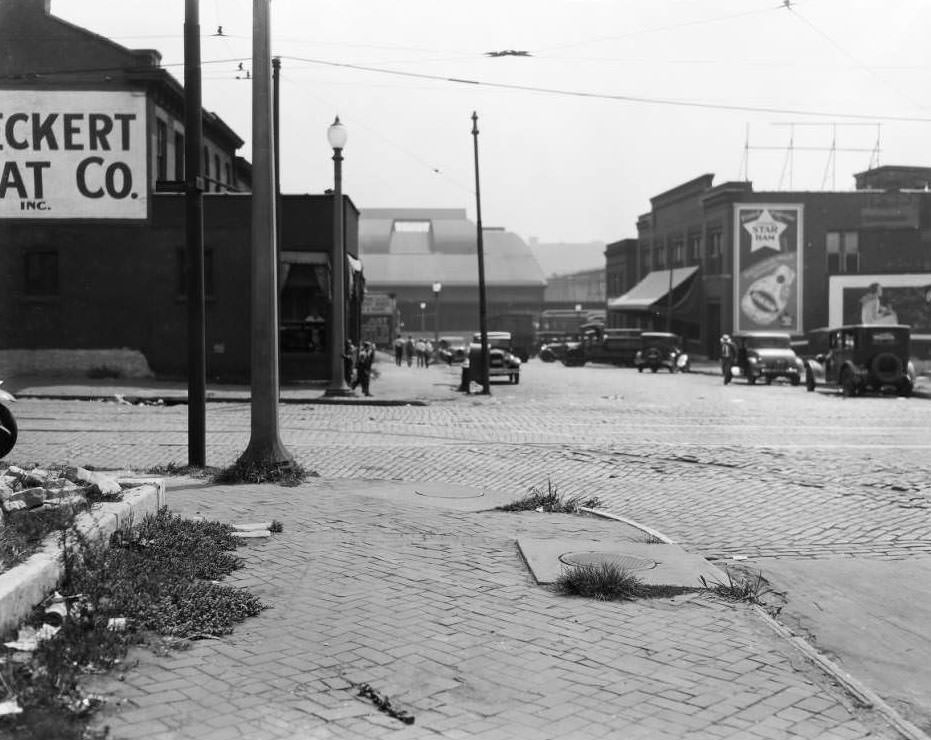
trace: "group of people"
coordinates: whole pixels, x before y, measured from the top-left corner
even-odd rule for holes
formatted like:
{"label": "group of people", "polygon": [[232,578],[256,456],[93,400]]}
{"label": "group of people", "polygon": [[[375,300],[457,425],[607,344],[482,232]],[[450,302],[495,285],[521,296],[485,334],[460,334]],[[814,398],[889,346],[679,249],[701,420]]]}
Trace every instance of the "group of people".
{"label": "group of people", "polygon": [[409,368],[416,358],[417,367],[428,367],[434,350],[432,342],[427,339],[419,338],[415,340],[410,334],[406,339],[400,336],[395,339],[394,343],[395,361],[397,366],[401,366],[405,361]]}
{"label": "group of people", "polygon": [[351,341],[347,339],[343,356],[345,379],[347,384],[354,390],[360,386],[365,396],[371,396],[370,388],[375,354],[375,346],[373,342],[365,340],[359,348],[355,347]]}

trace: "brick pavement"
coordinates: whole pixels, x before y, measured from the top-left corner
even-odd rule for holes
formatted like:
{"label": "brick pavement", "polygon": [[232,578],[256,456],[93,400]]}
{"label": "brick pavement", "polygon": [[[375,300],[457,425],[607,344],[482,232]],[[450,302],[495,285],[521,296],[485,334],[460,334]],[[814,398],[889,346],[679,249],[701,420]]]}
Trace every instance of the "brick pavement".
{"label": "brick pavement", "polygon": [[[749,609],[700,595],[620,604],[568,598],[534,584],[515,547],[517,536],[566,537],[567,530],[595,538],[632,539],[637,534],[617,522],[561,515],[454,512],[430,501],[419,507],[372,496],[361,481],[356,492],[317,479],[295,490],[260,486],[219,487],[170,483],[169,498],[175,511],[225,520],[278,518],[286,523],[284,532],[243,551],[247,566],[229,580],[256,593],[273,607],[238,627],[227,639],[198,641],[187,651],[162,657],[137,650],[138,665],[120,680],[96,678],[90,685],[122,700],[97,721],[110,725],[114,738],[454,738],[741,737],[861,738],[894,736],[876,718],[864,713],[761,623]],[[402,725],[354,694],[353,685],[367,683],[417,719],[413,726]]]}
{"label": "brick pavement", "polygon": [[[299,459],[326,478],[452,481],[521,492],[550,478],[566,494],[598,495],[612,512],[643,521],[705,556],[812,557],[851,554],[878,559],[900,559],[929,551],[927,407],[921,399],[846,399],[784,387],[724,387],[710,376],[643,376],[613,368],[570,369],[537,363],[527,367],[520,387],[494,385],[492,398],[456,394],[457,370],[387,371],[381,381],[398,391],[416,378],[416,398],[432,401],[431,407],[281,406],[282,438]],[[620,662],[643,639],[669,669],[687,670],[694,694],[672,679],[662,688],[635,678],[638,671],[622,671],[607,704],[624,723],[624,737],[679,737],[692,727],[699,737],[748,736],[748,726],[761,737],[790,737],[796,721],[804,737],[857,737],[867,730],[825,683],[742,610],[694,599],[678,606],[584,604],[597,620],[612,617],[636,636],[606,647]],[[185,461],[186,408],[24,401],[18,407],[22,431],[18,461],[65,461],[134,468]],[[454,696],[495,698],[530,682],[510,704],[529,706],[485,716],[477,709],[449,714],[433,736],[454,737],[459,722],[485,717],[461,736],[518,737],[533,730],[538,704],[567,705],[566,691],[602,720],[552,737],[610,737],[619,727],[603,724],[606,702],[600,683],[592,699],[579,666],[597,674],[606,669],[596,648],[577,635],[558,656],[569,661],[575,693],[543,667],[501,689],[493,671]],[[451,668],[438,659],[444,649],[465,651],[463,633],[488,644],[487,622],[471,629],[471,612],[467,623],[434,621],[446,629],[439,644],[434,623],[412,628],[431,649],[419,654],[415,641],[402,644],[394,664],[381,665],[340,620],[332,629],[350,642],[344,653],[396,692],[390,677],[422,671],[447,695]],[[359,719],[341,690],[326,683],[330,721],[291,710],[242,709],[282,731],[267,737],[373,737],[399,730],[382,718]],[[307,536],[294,554],[279,553],[280,539],[250,551],[250,568],[238,577],[255,578],[278,599],[288,595],[287,575],[278,577],[273,559],[261,576],[266,550],[301,572],[301,584],[317,585],[312,573],[336,575],[348,562],[335,562]],[[379,574],[401,592],[406,581],[389,580],[400,564],[431,551],[475,558],[512,538],[512,532],[488,532],[482,548],[468,549],[460,542],[441,546],[450,524],[418,524],[422,542],[378,553],[392,568]],[[208,460],[217,466],[232,461],[248,442],[248,407],[239,403],[208,405]],[[453,570],[476,588],[467,601],[493,610],[479,594],[495,594],[513,609],[565,618],[568,603],[519,580],[505,598],[501,586],[484,582],[488,569],[469,574]],[[182,678],[188,673],[232,695],[237,690],[223,676],[239,675],[212,640],[196,645],[191,655],[206,656],[195,666],[174,664]],[[380,640],[401,640],[375,613],[388,599],[381,596],[332,597],[347,621],[358,609]],[[796,680],[833,709],[800,715],[795,702],[770,713],[764,725],[755,719]],[[728,679],[768,687],[756,702],[722,713]],[[645,697],[659,696],[678,705],[668,716],[689,718],[677,727],[656,727],[658,710],[644,711]],[[248,519],[250,501],[223,490],[224,504],[214,514]],[[265,624],[268,611],[230,638],[253,656],[262,653],[251,624]],[[324,512],[309,509],[294,515],[308,533],[336,527]],[[420,597],[432,603],[459,587],[436,576]],[[339,546],[365,563],[373,552],[346,534],[342,524]],[[344,514],[368,527],[364,496]],[[697,689],[704,680],[723,681],[718,699]],[[726,670],[728,648],[740,653],[738,679]],[[263,510],[280,505],[280,490],[262,491]],[[780,657],[764,661],[765,676],[748,669],[771,651]],[[295,679],[289,675],[270,680],[279,693]],[[493,559],[493,566],[511,579],[514,565]],[[398,516],[411,523],[427,513],[404,510]],[[169,712],[164,737],[187,737],[172,728]],[[391,601],[392,607],[419,626],[419,619]],[[528,655],[552,655],[534,641]],[[400,695],[421,700],[414,690],[399,684]],[[295,640],[301,628],[292,625],[284,640]],[[502,641],[511,651],[532,643]],[[663,652],[667,643],[686,653]],[[470,653],[470,667],[483,659]]]}

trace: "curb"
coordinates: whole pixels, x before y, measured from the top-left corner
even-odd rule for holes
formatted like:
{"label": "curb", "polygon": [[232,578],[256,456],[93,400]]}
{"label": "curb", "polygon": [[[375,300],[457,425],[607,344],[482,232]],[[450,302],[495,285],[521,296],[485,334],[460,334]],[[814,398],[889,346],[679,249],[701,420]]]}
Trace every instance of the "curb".
{"label": "curb", "polygon": [[767,626],[838,683],[862,706],[876,711],[903,737],[909,740],[931,740],[920,728],[903,718],[899,713],[872,690],[845,671],[833,661],[822,654],[803,638],[796,635],[785,626],[774,619],[759,605],[753,605],[754,610]]}
{"label": "curb", "polygon": [[[799,652],[807,659],[835,681],[863,707],[877,712],[906,740],[931,740],[929,736],[918,727],[901,716],[898,712],[871,689],[845,671],[837,664],[818,651],[814,646],[769,615],[763,607],[753,603],[753,610],[762,621],[775,633]],[[657,530],[642,524],[632,519],[591,508],[583,507],[581,511],[627,524],[643,531],[667,544],[675,544],[672,540]]]}
{"label": "curb", "polygon": [[[315,397],[306,399],[282,397],[278,399],[280,404],[371,406],[429,406],[430,402],[420,400],[331,398]],[[93,401],[114,402],[114,395],[24,393],[15,395],[18,400]],[[187,396],[160,396],[156,395],[134,396],[120,395],[121,399],[131,405],[161,405],[168,406],[189,404]],[[206,403],[251,403],[251,397],[214,396],[205,398]]]}
{"label": "curb", "polygon": [[[25,561],[0,574],[0,633],[17,627],[43,599],[56,588],[64,571],[58,533],[52,533],[46,538],[41,549],[32,555]],[[75,521],[78,531],[89,539],[100,539],[108,537],[122,525],[150,513],[154,513],[166,503],[166,489],[163,479],[120,479],[120,483],[137,483],[139,487],[124,491],[122,501],[97,503],[91,510],[78,516]]]}

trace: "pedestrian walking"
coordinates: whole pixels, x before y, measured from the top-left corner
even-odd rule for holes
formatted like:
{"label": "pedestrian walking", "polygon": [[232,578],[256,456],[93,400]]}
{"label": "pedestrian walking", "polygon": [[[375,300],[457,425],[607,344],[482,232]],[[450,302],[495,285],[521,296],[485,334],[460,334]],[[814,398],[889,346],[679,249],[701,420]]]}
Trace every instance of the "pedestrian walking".
{"label": "pedestrian walking", "polygon": [[424,355],[425,357],[425,345],[423,339],[419,338],[415,341],[415,350],[417,362],[417,367],[425,367]]}
{"label": "pedestrian walking", "polygon": [[433,356],[434,348],[432,343],[428,338],[424,344],[424,351],[425,367],[429,367],[431,360]]}
{"label": "pedestrian walking", "polygon": [[411,367],[413,361],[415,349],[414,342],[411,336],[409,335],[405,343],[404,348],[406,362],[408,367]]}
{"label": "pedestrian walking", "polygon": [[370,342],[365,342],[359,351],[356,361],[356,376],[352,387],[361,386],[364,396],[371,396],[370,389],[371,376],[374,359],[374,345]]}
{"label": "pedestrian walking", "polygon": [[721,369],[724,380],[724,384],[728,384],[732,378],[732,369],[736,354],[736,345],[729,334],[723,334],[720,340]]}
{"label": "pedestrian walking", "polygon": [[404,358],[405,344],[403,337],[399,336],[394,341],[395,362],[397,366],[401,366]]}

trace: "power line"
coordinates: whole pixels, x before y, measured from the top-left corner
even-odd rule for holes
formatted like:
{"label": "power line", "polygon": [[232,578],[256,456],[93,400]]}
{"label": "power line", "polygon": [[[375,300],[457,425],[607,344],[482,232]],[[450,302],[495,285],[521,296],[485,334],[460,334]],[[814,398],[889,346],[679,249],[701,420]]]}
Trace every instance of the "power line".
{"label": "power line", "polygon": [[425,73],[410,72],[346,63],[298,57],[282,57],[310,64],[363,71],[396,76],[527,92],[602,100],[707,109],[809,116],[873,121],[880,120],[907,122],[931,123],[931,118],[882,114],[872,115],[831,111],[808,110],[705,102],[617,94],[595,93],[575,90],[494,82],[481,80],[447,77]]}

